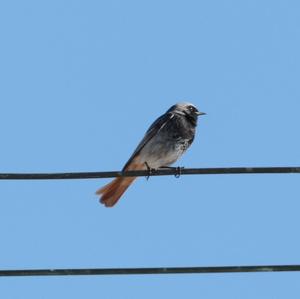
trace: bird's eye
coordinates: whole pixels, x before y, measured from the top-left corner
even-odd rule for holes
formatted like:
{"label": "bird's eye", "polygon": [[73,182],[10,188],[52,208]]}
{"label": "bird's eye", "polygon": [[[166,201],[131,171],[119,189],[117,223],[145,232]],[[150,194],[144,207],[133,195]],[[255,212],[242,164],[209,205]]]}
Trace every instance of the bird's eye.
{"label": "bird's eye", "polygon": [[192,106],[188,106],[190,107],[188,109],[192,112],[196,111],[194,110],[196,109]]}

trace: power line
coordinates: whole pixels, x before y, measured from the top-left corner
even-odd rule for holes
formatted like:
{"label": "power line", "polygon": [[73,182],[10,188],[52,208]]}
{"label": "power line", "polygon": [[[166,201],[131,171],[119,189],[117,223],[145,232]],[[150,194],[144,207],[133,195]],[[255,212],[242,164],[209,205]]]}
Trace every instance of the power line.
{"label": "power line", "polygon": [[0,270],[0,276],[5,277],[28,276],[53,276],[98,275],[147,275],[170,274],[201,274],[224,273],[239,273],[262,272],[283,272],[300,271],[300,265],[260,265],[256,266],[232,266],[210,267],[170,267],[148,268],[101,268],[79,269],[40,269],[18,270]]}
{"label": "power line", "polygon": [[[150,174],[148,170],[138,170],[122,172],[122,171],[94,172],[79,172],[57,173],[0,173],[0,180],[41,180],[64,179],[92,179],[101,178],[124,177],[135,176],[133,177],[148,176],[155,176],[178,175],[178,168],[170,168],[164,169],[152,170]],[[181,168],[180,175],[201,175],[224,174],[267,174],[300,173],[300,167],[232,167],[228,168]]]}

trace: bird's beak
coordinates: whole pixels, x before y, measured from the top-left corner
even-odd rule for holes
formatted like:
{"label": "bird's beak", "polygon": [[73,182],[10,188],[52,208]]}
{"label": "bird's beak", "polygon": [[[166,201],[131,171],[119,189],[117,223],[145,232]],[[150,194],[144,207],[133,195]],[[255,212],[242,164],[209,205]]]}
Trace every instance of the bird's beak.
{"label": "bird's beak", "polygon": [[206,113],[198,111],[196,114],[199,116],[202,115],[206,115]]}

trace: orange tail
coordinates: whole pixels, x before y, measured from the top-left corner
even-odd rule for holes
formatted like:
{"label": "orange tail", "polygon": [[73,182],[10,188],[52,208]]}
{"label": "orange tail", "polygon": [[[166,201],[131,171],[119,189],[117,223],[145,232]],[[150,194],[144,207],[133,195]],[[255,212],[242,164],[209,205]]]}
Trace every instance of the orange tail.
{"label": "orange tail", "polygon": [[136,178],[137,177],[120,177],[113,180],[113,181],[99,189],[96,193],[98,195],[102,195],[100,198],[100,202],[104,204],[106,207],[110,207],[114,206],[122,195],[132,183]]}

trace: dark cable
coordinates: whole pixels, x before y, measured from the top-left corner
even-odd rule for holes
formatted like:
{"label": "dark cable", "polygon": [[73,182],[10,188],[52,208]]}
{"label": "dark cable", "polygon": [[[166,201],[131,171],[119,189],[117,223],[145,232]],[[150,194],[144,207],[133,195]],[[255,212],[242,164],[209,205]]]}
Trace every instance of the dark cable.
{"label": "dark cable", "polygon": [[40,180],[63,179],[88,179],[120,177],[126,177],[133,176],[137,177],[144,176],[149,176],[182,175],[200,175],[223,174],[263,174],[296,173],[300,173],[300,167],[233,167],[229,168],[181,168],[179,172],[177,168],[151,170],[150,174],[148,170],[139,170],[122,172],[122,171],[94,172],[81,172],[59,173],[0,173],[0,180]]}
{"label": "dark cable", "polygon": [[10,277],[14,276],[55,276],[78,275],[146,275],[153,274],[151,275],[164,274],[192,274],[233,273],[265,272],[277,272],[300,271],[300,265],[260,265],[258,266],[232,266],[210,267],[170,267],[148,268],[103,268],[81,269],[57,269],[13,270],[0,270],[0,276]]}

